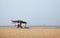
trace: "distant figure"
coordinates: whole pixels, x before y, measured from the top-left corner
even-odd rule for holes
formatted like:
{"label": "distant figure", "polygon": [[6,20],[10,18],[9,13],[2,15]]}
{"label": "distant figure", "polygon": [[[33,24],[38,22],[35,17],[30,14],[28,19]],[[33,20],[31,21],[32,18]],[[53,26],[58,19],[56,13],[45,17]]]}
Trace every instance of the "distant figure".
{"label": "distant figure", "polygon": [[19,24],[18,23],[17,28],[21,27],[22,28],[21,24]]}

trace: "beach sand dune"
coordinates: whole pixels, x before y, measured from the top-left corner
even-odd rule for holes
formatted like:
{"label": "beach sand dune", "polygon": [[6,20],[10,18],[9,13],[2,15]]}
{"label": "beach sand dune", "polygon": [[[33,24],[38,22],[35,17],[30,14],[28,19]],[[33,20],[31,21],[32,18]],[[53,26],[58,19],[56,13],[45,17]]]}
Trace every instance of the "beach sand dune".
{"label": "beach sand dune", "polygon": [[31,27],[28,29],[24,29],[13,27],[0,27],[0,38],[60,38],[60,28],[56,28],[46,27]]}

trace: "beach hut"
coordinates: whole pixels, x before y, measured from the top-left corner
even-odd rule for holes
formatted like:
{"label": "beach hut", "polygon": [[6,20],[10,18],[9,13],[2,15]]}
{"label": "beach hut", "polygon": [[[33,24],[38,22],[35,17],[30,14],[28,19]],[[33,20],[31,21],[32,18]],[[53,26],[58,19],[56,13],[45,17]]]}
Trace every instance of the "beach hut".
{"label": "beach hut", "polygon": [[17,28],[20,28],[18,27],[23,28],[22,26],[22,24],[25,24],[25,28],[24,26],[25,29],[26,27],[27,22],[20,20],[12,20],[13,23],[18,23]]}

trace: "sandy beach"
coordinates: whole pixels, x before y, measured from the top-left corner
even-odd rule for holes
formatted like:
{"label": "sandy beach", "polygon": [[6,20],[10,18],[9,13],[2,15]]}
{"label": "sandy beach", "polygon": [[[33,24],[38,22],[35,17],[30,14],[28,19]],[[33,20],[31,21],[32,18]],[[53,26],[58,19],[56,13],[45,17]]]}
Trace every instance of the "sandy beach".
{"label": "sandy beach", "polygon": [[24,29],[13,27],[0,27],[0,38],[60,38],[60,28],[53,27],[55,28],[51,27],[53,28],[49,27],[31,27],[28,29]]}

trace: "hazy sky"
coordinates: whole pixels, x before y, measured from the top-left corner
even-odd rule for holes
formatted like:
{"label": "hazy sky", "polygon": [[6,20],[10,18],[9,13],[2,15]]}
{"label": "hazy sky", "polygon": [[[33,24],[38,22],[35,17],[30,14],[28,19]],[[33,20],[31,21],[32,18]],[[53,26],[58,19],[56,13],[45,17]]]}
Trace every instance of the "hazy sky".
{"label": "hazy sky", "polygon": [[28,25],[49,25],[47,26],[52,25],[59,26],[60,24],[60,0],[0,0],[0,25],[10,25],[14,24],[10,21],[16,19],[16,20],[20,19],[28,22]]}

